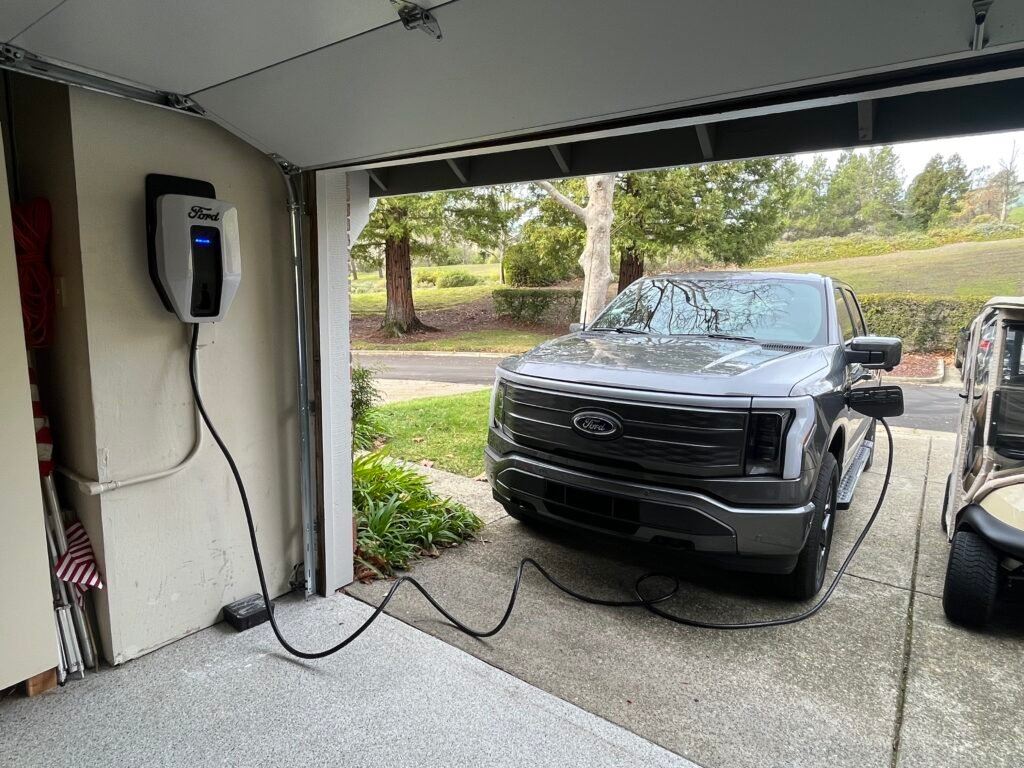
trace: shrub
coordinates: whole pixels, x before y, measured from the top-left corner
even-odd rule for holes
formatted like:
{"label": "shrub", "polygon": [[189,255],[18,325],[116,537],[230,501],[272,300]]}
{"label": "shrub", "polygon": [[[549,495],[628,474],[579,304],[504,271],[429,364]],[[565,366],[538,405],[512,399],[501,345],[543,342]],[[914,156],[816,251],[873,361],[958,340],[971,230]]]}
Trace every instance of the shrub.
{"label": "shrub", "polygon": [[481,280],[475,276],[460,270],[454,270],[442,273],[436,280],[436,287],[441,288],[465,287],[479,284]]}
{"label": "shrub", "polygon": [[767,255],[752,262],[752,266],[767,267],[797,263],[827,261],[877,255],[901,251],[928,249],[959,242],[990,241],[1024,237],[1024,226],[1019,224],[982,221],[971,226],[933,229],[927,232],[911,231],[887,237],[857,233],[841,237],[825,237],[791,241],[780,241],[774,244]]}
{"label": "shrub", "polygon": [[365,450],[370,448],[376,440],[385,431],[374,409],[381,399],[381,395],[374,382],[374,374],[371,369],[353,364],[351,372],[351,391],[353,438],[353,447],[357,450]]}
{"label": "shrub", "polygon": [[582,274],[575,257],[569,257],[555,248],[540,250],[531,247],[529,243],[517,243],[509,248],[504,259],[504,268],[506,280],[509,285],[516,287],[539,287],[550,286]]}
{"label": "shrub", "polygon": [[428,285],[433,286],[437,286],[438,274],[436,271],[417,271],[414,278],[414,283],[420,286],[424,286]]}
{"label": "shrub", "polygon": [[457,545],[481,529],[483,521],[461,504],[438,496],[431,491],[427,479],[408,465],[389,459],[379,452],[359,456],[353,463],[353,509],[357,526],[356,541],[356,561],[362,566],[361,577],[391,575],[395,569],[406,569],[412,560],[425,553],[433,554],[440,547]]}
{"label": "shrub", "polygon": [[858,295],[869,331],[879,335],[901,337],[906,352],[945,352],[954,349],[958,331],[969,324],[978,313],[988,297],[931,296],[908,294],[882,294]]}
{"label": "shrub", "polygon": [[518,322],[561,324],[575,322],[579,317],[582,298],[582,291],[575,289],[541,288],[500,288],[492,292],[496,312],[498,316]]}

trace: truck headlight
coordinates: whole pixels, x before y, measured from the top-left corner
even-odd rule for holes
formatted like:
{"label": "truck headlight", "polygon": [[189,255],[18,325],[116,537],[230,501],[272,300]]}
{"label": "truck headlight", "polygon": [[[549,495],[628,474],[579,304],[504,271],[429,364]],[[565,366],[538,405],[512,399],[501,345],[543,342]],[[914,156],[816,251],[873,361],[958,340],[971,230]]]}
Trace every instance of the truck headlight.
{"label": "truck headlight", "polygon": [[500,379],[497,379],[495,385],[492,395],[491,413],[493,425],[499,427],[503,424],[506,389],[506,383]]}
{"label": "truck headlight", "polygon": [[781,473],[786,431],[791,419],[791,412],[787,410],[779,411],[752,411],[748,421],[745,455],[745,475],[777,475]]}

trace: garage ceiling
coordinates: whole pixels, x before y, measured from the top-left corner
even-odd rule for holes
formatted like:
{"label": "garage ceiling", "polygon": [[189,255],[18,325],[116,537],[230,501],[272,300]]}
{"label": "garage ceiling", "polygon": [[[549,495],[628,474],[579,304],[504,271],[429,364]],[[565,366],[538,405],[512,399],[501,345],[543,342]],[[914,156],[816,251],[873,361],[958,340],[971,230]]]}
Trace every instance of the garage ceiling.
{"label": "garage ceiling", "polygon": [[258,146],[303,167],[352,166],[540,135],[567,134],[604,124],[725,103],[935,65],[956,65],[1024,50],[1024,2],[996,0],[986,26],[988,43],[982,52],[969,51],[974,24],[971,0],[776,0],[767,3],[748,0],[462,0],[419,3],[432,8],[444,34],[441,40],[400,25],[390,0],[176,0],[6,0],[0,8],[0,36],[19,49],[112,78],[191,97],[214,117]]}

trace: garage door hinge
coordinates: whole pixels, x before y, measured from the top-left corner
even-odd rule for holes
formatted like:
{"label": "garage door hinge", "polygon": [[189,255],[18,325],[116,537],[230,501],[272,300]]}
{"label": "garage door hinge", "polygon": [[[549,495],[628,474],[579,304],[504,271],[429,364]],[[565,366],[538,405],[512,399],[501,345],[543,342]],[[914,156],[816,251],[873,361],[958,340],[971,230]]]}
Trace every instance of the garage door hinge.
{"label": "garage door hinge", "polygon": [[408,30],[420,29],[438,40],[442,39],[442,33],[438,22],[430,11],[408,0],[391,0],[391,4],[395,9],[404,27]]}

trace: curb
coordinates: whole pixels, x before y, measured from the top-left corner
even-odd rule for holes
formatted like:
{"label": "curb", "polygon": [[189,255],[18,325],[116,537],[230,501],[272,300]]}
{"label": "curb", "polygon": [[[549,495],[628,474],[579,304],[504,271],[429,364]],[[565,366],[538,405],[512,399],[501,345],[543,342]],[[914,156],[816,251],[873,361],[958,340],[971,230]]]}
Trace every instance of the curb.
{"label": "curb", "polygon": [[410,350],[399,350],[391,351],[378,349],[368,350],[354,348],[350,351],[355,355],[368,356],[411,356],[434,357],[458,357],[503,359],[516,353],[465,352],[424,351]]}
{"label": "curb", "polygon": [[946,369],[944,360],[938,360],[938,373],[929,377],[899,377],[890,375],[886,377],[886,380],[898,383],[915,384],[941,384],[945,378]]}

